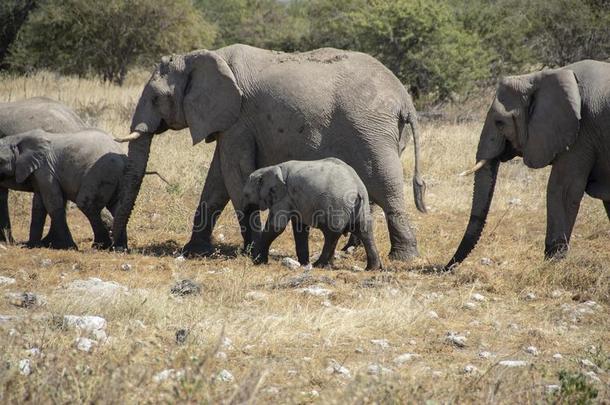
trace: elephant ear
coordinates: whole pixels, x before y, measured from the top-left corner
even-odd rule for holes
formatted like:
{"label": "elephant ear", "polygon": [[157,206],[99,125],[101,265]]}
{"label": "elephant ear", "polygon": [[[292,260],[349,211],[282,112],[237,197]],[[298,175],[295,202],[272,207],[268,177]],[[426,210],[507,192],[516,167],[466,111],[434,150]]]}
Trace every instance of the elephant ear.
{"label": "elephant ear", "polygon": [[187,60],[187,66],[188,82],[185,89],[185,95],[183,101],[183,109],[186,121],[189,127],[194,145],[205,139],[207,143],[215,141],[218,133],[231,127],[237,120],[240,112],[242,93],[236,82],[235,76],[225,61],[216,52],[206,51],[200,51],[190,54]]}
{"label": "elephant ear", "polygon": [[51,151],[50,143],[47,139],[38,137],[26,137],[16,145],[15,176],[16,183],[23,183],[32,173],[48,163],[49,155]]}
{"label": "elephant ear", "polygon": [[284,197],[286,193],[286,186],[281,169],[279,167],[275,166],[266,171],[261,177],[259,204],[261,210],[265,210],[272,207],[274,205]]}
{"label": "elephant ear", "polygon": [[533,92],[530,96],[527,130],[528,134],[523,153],[524,163],[531,168],[540,168],[550,164],[559,153],[565,150],[576,141],[578,135],[581,116],[581,98],[576,78],[573,72],[569,70],[552,70],[540,73],[533,83]]}

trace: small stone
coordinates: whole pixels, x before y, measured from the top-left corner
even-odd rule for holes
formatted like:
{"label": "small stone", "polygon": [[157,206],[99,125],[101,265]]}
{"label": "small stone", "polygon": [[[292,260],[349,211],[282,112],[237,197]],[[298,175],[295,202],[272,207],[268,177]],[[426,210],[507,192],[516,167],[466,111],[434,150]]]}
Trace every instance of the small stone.
{"label": "small stone", "polygon": [[355,265],[353,267],[352,265],[351,271],[356,272],[362,272],[365,270],[362,267]]}
{"label": "small stone", "polygon": [[471,297],[474,301],[481,302],[485,301],[487,299],[484,296],[478,293],[473,293]]}
{"label": "small stone", "polygon": [[115,295],[127,293],[128,288],[113,281],[104,281],[98,278],[92,277],[86,280],[74,280],[66,286],[66,290],[71,293],[78,294],[79,296],[83,296],[95,298],[114,298]]}
{"label": "small stone", "polygon": [[462,348],[466,346],[467,337],[456,334],[458,333],[452,332],[448,332],[446,336],[446,341],[456,346],[457,347]]}
{"label": "small stone", "polygon": [[415,346],[417,344],[416,340],[412,339],[408,341],[409,345]]}
{"label": "small stone", "polygon": [[333,294],[333,290],[326,289],[316,285],[308,287],[307,287],[299,289],[299,290],[302,294],[320,297],[327,297]]}
{"label": "small stone", "polygon": [[122,265],[121,263],[120,269],[123,271],[131,271],[132,269],[132,265],[128,263],[123,263]]}
{"label": "small stone", "polygon": [[590,300],[583,302],[583,305],[593,308],[597,306],[597,303],[594,301]]}
{"label": "small stone", "polygon": [[15,279],[10,277],[0,276],[0,286],[6,285],[10,285],[15,283],[16,281]]}
{"label": "small stone", "polygon": [[508,202],[509,205],[518,206],[519,206],[523,203],[522,202],[520,198],[511,198]]}
{"label": "small stone", "polygon": [[24,376],[29,376],[31,373],[31,361],[28,359],[23,359],[19,361],[19,366],[18,364],[19,369],[19,373]]}
{"label": "small stone", "polygon": [[483,258],[481,258],[480,263],[485,266],[489,266],[493,265],[493,263],[492,259],[485,257]]}
{"label": "small stone", "polygon": [[311,390],[308,394],[309,397],[314,398],[318,398],[320,395],[318,391],[316,390]]}
{"label": "small stone", "polygon": [[553,359],[558,361],[563,359],[563,356],[559,353],[555,353],[552,357]]}
{"label": "small stone", "polygon": [[158,373],[153,376],[153,380],[155,383],[159,383],[165,381],[169,379],[179,379],[183,377],[184,375],[184,370],[166,369]]}
{"label": "small stone", "polygon": [[370,364],[367,368],[367,374],[372,375],[384,375],[391,374],[393,370],[383,367],[382,365],[376,364]]}
{"label": "small stone", "polygon": [[439,316],[435,311],[431,310],[427,313],[428,318],[433,319],[438,319],[439,317]]}
{"label": "small stone", "polygon": [[184,279],[175,284],[170,290],[171,294],[178,296],[197,295],[201,293],[201,286],[193,281],[188,279]]}
{"label": "small stone", "polygon": [[526,294],[525,297],[526,300],[535,300],[537,298],[535,294],[531,292],[530,292]]}
{"label": "small stone", "polygon": [[598,352],[598,347],[594,345],[590,345],[587,349],[587,352],[591,354],[596,355]]}
{"label": "small stone", "polygon": [[355,247],[353,246],[351,246],[347,248],[346,253],[351,255],[352,254],[354,253],[355,249]]}
{"label": "small stone", "polygon": [[498,363],[499,365],[511,368],[516,367],[523,367],[527,366],[528,363],[526,361],[516,360],[503,360]]}
{"label": "small stone", "polygon": [[345,378],[350,378],[351,376],[350,370],[340,364],[334,360],[330,359],[329,365],[326,370],[328,374],[336,374],[341,376]]}
{"label": "small stone", "polygon": [[42,353],[40,349],[36,347],[32,348],[31,348],[25,351],[29,357],[34,357],[42,356]]}
{"label": "small stone", "polygon": [[539,350],[534,346],[529,346],[525,348],[525,352],[534,356],[538,356],[539,354]]}
{"label": "small stone", "polygon": [[409,353],[405,353],[398,356],[393,359],[393,363],[399,366],[400,366],[408,362],[409,362],[418,357],[418,355],[417,354]]}
{"label": "small stone", "polygon": [[601,379],[598,377],[596,372],[592,371],[588,371],[584,373],[587,376],[592,380],[598,382],[598,383],[601,382]]}
{"label": "small stone", "polygon": [[186,329],[180,329],[176,331],[175,337],[176,343],[180,345],[185,343],[189,334],[189,331]]}
{"label": "small stone", "polygon": [[355,353],[359,354],[363,354],[364,353],[364,349],[359,347],[354,350],[355,352]]}
{"label": "small stone", "polygon": [[186,261],[186,258],[182,255],[179,256],[174,259],[175,261],[176,262],[181,263]]}
{"label": "small stone", "polygon": [[598,369],[598,366],[594,363],[591,361],[587,359],[582,359],[581,358],[580,363],[583,367],[590,368],[596,370]]}
{"label": "small stone", "polygon": [[475,374],[479,372],[478,368],[473,365],[469,364],[465,366],[463,370],[465,374]]}
{"label": "small stone", "polygon": [[97,343],[96,341],[89,339],[85,337],[81,337],[76,340],[76,348],[81,351],[86,352],[90,352]]}
{"label": "small stone", "polygon": [[300,267],[300,263],[297,261],[289,257],[285,257],[281,259],[281,265],[290,269],[291,270],[295,270],[299,268]]}
{"label": "small stone", "polygon": [[231,339],[225,336],[225,337],[222,338],[221,345],[223,347],[230,350],[233,349],[233,343]]}
{"label": "small stone", "polygon": [[49,267],[53,264],[52,260],[48,259],[43,259],[42,261],[41,259],[40,266],[43,267]]}
{"label": "small stone", "polygon": [[478,356],[479,358],[488,359],[492,357],[492,353],[488,351],[483,351],[478,354]]}
{"label": "small stone", "polygon": [[472,310],[476,309],[477,305],[475,303],[471,302],[466,302],[463,306],[465,309]]}
{"label": "small stone", "polygon": [[302,267],[303,271],[311,271],[313,269],[313,265],[310,263],[307,264],[303,266]]}
{"label": "small stone", "polygon": [[386,339],[373,339],[369,341],[373,344],[383,349],[386,349],[390,347],[389,341]]}
{"label": "small stone", "polygon": [[216,353],[215,358],[216,358],[220,360],[227,360],[228,357],[226,353],[222,351],[220,351]]}
{"label": "small stone", "polygon": [[298,374],[297,370],[292,369],[287,371],[287,375],[290,377],[294,377]]}
{"label": "small stone", "polygon": [[560,298],[563,294],[564,293],[560,290],[555,290],[551,292],[551,297],[554,298]]}
{"label": "small stone", "polygon": [[518,330],[519,328],[519,326],[515,323],[510,323],[508,326],[509,329],[514,330]]}
{"label": "small stone", "polygon": [[29,308],[37,305],[41,305],[42,301],[36,294],[29,292],[25,292],[21,293],[7,293],[6,297],[11,305],[17,306],[23,308]]}
{"label": "small stone", "polygon": [[267,298],[267,294],[261,291],[251,291],[247,293],[246,292],[245,297],[246,299],[252,301],[259,301],[266,300]]}
{"label": "small stone", "polygon": [[223,233],[219,233],[217,236],[218,240],[223,241],[225,240],[225,235]]}
{"label": "small stone", "polygon": [[327,307],[328,308],[332,307],[332,303],[328,300],[323,300],[321,304],[323,307]]}
{"label": "small stone", "polygon": [[220,381],[227,382],[231,382],[235,379],[234,378],[233,374],[229,371],[225,369],[224,369],[220,371],[217,376]]}
{"label": "small stone", "polygon": [[549,384],[551,385],[546,385],[545,390],[546,388],[546,392],[550,394],[553,393],[560,391],[561,386],[554,384]]}
{"label": "small stone", "polygon": [[106,321],[104,318],[97,316],[83,316],[65,315],[63,318],[63,322],[64,326],[78,329],[83,331],[90,332],[97,330],[104,330],[106,327]]}

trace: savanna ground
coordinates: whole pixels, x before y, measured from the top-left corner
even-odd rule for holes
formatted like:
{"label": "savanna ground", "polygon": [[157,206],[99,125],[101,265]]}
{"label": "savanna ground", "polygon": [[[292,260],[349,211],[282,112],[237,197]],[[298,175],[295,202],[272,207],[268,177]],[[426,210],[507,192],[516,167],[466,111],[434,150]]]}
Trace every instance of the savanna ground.
{"label": "savanna ground", "polygon": [[[13,285],[0,285],[0,314],[17,316],[0,322],[0,402],[95,402],[104,403],[163,402],[402,403],[407,402],[524,403],[588,400],[610,402],[610,224],[600,201],[584,197],[568,259],[559,263],[543,262],[546,170],[530,171],[519,160],[502,166],[488,224],[478,247],[454,273],[438,275],[426,271],[448,260],[462,237],[469,214],[472,179],[455,175],[472,165],[484,110],[490,99],[489,93],[466,108],[451,107],[449,117],[471,114],[476,119],[423,123],[423,172],[428,186],[426,215],[416,212],[411,196],[412,147],[408,147],[403,156],[408,211],[418,236],[421,258],[410,264],[389,262],[389,241],[381,212],[376,213],[376,238],[387,268],[384,273],[355,271],[354,265],[365,267],[363,249],[337,259],[333,269],[310,271],[314,283],[332,292],[328,297],[308,295],[287,282],[301,274],[280,265],[280,257],[295,255],[290,231],[285,233],[273,246],[276,252],[269,265],[254,267],[249,259],[233,252],[242,244],[231,207],[227,207],[214,234],[224,253],[210,259],[181,261],[174,258],[190,234],[191,220],[215,145],[203,144],[192,147],[188,131],[170,132],[155,137],[148,170],[157,170],[172,184],[168,186],[153,176],[146,177],[129,227],[131,254],[100,253],[90,248],[92,233],[83,215],[75,209],[69,210],[69,223],[80,250],[67,252],[9,246],[0,250],[0,275],[16,279]],[[127,135],[130,117],[147,75],[132,76],[122,88],[84,80],[41,74],[27,78],[4,77],[0,82],[0,101],[46,94],[71,106],[90,123],[117,135]],[[75,340],[80,332],[62,327],[62,315],[97,315],[106,318],[108,339],[88,353],[76,349]],[[93,277],[122,284],[130,290],[110,296],[71,292],[64,286]],[[27,239],[30,195],[10,193],[14,232],[19,242]],[[25,309],[11,305],[4,295],[13,292],[31,292],[44,296],[46,304]],[[175,297],[169,289],[181,279],[192,279],[203,287],[200,295]],[[448,331],[467,338],[461,348],[446,339]],[[524,360],[527,366],[514,368],[498,364],[503,360]],[[321,250],[321,234],[312,233],[311,252]],[[160,383],[152,377],[169,368],[177,372]],[[21,375],[18,363],[29,358],[31,374]],[[183,344],[177,343],[176,332],[183,328],[189,332]],[[235,378],[225,382],[219,375],[225,369]],[[414,354],[401,364],[394,359],[405,353]],[[41,356],[26,350],[39,347]],[[341,365],[349,370],[349,376],[341,374]],[[537,355],[525,351],[534,345]]]}

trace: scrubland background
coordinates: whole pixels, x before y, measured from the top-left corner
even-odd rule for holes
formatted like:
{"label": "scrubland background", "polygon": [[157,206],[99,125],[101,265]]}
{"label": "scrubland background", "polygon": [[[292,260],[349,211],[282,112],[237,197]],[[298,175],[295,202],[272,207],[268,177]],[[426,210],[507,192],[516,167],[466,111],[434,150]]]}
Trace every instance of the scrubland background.
{"label": "scrubland background", "polygon": [[[584,197],[567,259],[561,262],[543,262],[547,170],[529,170],[517,159],[501,166],[495,197],[483,237],[469,258],[451,274],[435,274],[433,269],[447,262],[462,237],[470,210],[472,179],[456,175],[472,165],[483,118],[498,76],[564,65],[587,57],[606,61],[610,55],[610,2],[597,0],[499,1],[425,0],[318,0],[298,1],[248,0],[208,1],[108,0],[103,8],[94,0],[8,0],[0,3],[0,102],[44,95],[71,105],[89,124],[117,135],[127,135],[134,107],[154,62],[163,54],[239,42],[291,52],[329,46],[368,52],[383,61],[409,88],[421,113],[423,174],[428,186],[426,215],[416,212],[411,196],[412,146],[404,151],[405,188],[411,222],[417,233],[421,257],[410,264],[388,261],[389,242],[383,214],[376,212],[376,238],[387,271],[364,273],[364,251],[338,257],[333,268],[305,273],[280,266],[280,259],[295,254],[289,231],[276,241],[270,265],[256,267],[238,252],[242,242],[230,204],[224,212],[214,234],[220,252],[215,258],[183,261],[176,258],[190,234],[192,218],[215,144],[192,145],[188,130],[155,136],[148,168],[164,175],[170,186],[153,176],[146,177],[129,226],[130,254],[92,251],[90,227],[81,212],[70,208],[68,221],[80,251],[65,252],[0,245],[0,276],[14,278],[15,284],[0,284],[0,403],[149,403],[153,402],[254,403],[609,403],[610,393],[610,224],[600,201]],[[108,339],[86,353],[77,348],[76,338],[93,336],[65,327],[63,315],[94,315],[106,318]],[[12,192],[10,204],[15,237],[21,242],[27,239],[31,196]],[[114,292],[70,289],[73,282],[93,278],[116,283]],[[201,294],[177,298],[169,289],[184,278],[201,285]],[[8,293],[32,292],[43,299],[43,304],[20,309]],[[312,232],[311,253],[321,250],[321,234]],[[527,365],[513,368],[500,364],[505,360],[523,360]],[[448,340],[447,335],[464,337],[463,348]],[[178,330],[189,331],[183,342],[176,339]],[[29,375],[19,368],[29,361]]]}

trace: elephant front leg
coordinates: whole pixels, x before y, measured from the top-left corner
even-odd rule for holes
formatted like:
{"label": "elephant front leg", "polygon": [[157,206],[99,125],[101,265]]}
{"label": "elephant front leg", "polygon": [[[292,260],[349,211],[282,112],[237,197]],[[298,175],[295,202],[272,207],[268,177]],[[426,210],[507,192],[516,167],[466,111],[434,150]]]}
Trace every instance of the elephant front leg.
{"label": "elephant front leg", "polygon": [[11,225],[8,206],[8,189],[4,188],[0,188],[0,242],[6,242],[10,244],[15,243],[12,235]]}
{"label": "elephant front leg", "polygon": [[301,221],[294,217],[292,217],[291,222],[293,230],[293,234],[295,242],[296,252],[299,263],[303,266],[309,264],[309,248],[308,244],[309,234],[310,229],[308,225],[303,224]]}
{"label": "elephant front leg", "polygon": [[285,230],[288,222],[288,216],[285,211],[281,210],[275,211],[271,210],[266,224],[260,236],[260,243],[254,246],[253,260],[255,264],[264,264],[268,263],[268,259],[269,249],[274,240]]}
{"label": "elephant front leg", "polygon": [[571,235],[579,209],[581,201],[585,191],[588,174],[580,174],[571,168],[567,168],[562,165],[556,163],[551,172],[547,188],[547,229],[545,243],[545,259],[561,259],[566,256],[568,249]]}
{"label": "elephant front leg", "polygon": [[215,151],[203,189],[197,210],[194,215],[192,234],[190,240],[184,247],[182,251],[183,255],[187,257],[208,256],[214,253],[214,248],[211,242],[211,235],[216,222],[229,200],[229,195],[222,177],[218,147]]}
{"label": "elephant front leg", "polygon": [[47,214],[41,195],[38,193],[34,193],[32,200],[31,218],[29,238],[26,246],[30,248],[43,246],[42,237]]}

